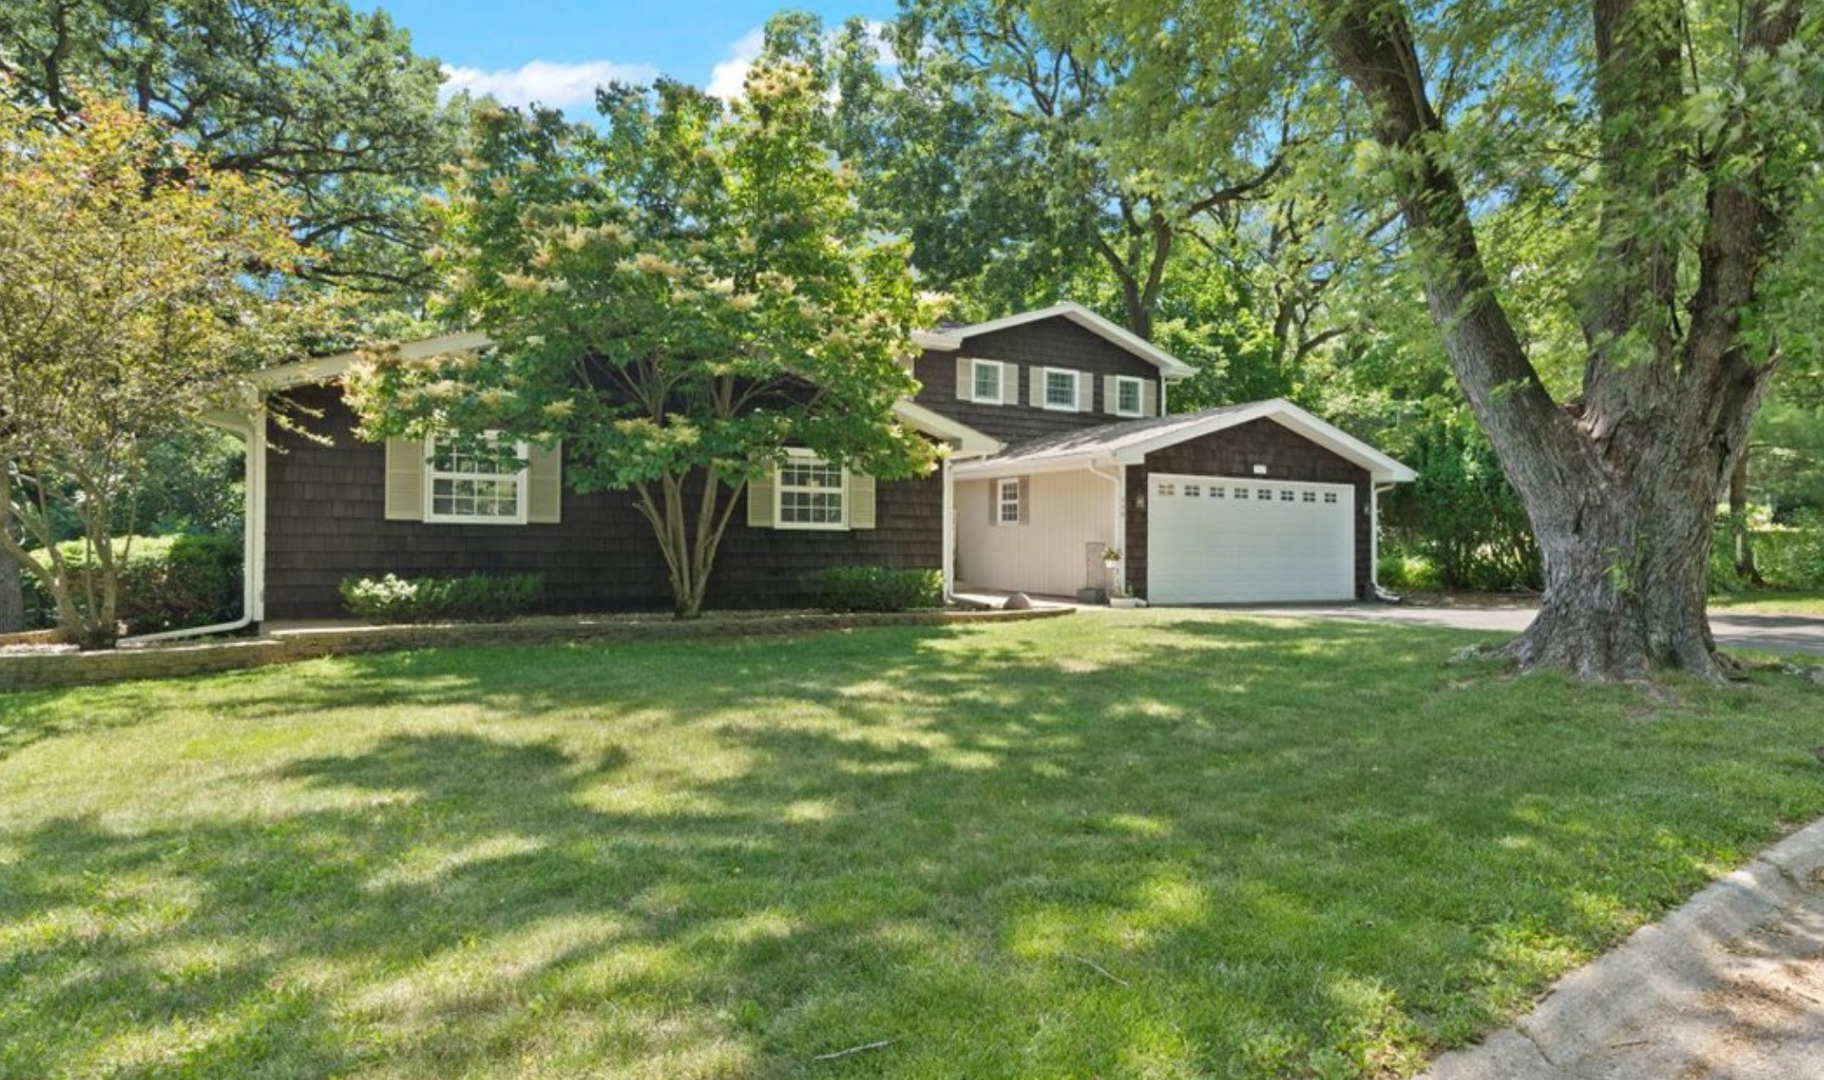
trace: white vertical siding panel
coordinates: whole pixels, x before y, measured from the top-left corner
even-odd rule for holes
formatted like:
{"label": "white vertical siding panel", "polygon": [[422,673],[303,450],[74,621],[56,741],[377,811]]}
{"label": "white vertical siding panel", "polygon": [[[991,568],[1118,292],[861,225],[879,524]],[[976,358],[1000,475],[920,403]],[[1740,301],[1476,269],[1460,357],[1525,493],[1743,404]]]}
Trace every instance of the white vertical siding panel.
{"label": "white vertical siding panel", "polygon": [[1070,596],[1087,584],[1085,545],[1094,542],[1118,547],[1111,536],[1115,484],[1084,471],[1032,475],[1030,479],[1030,523],[1022,526],[990,524],[987,512],[990,481],[965,481],[956,483],[956,501],[958,506],[957,571],[958,581],[971,586]]}

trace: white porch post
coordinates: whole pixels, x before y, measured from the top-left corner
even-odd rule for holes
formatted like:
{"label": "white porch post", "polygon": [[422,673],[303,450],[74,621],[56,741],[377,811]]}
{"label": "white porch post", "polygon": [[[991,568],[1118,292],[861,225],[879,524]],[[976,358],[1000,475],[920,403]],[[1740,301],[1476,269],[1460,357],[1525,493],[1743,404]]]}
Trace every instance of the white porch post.
{"label": "white porch post", "polygon": [[951,455],[947,454],[941,459],[942,481],[942,539],[941,568],[945,601],[953,599],[955,591],[955,548],[956,526],[954,507],[954,482],[951,467]]}

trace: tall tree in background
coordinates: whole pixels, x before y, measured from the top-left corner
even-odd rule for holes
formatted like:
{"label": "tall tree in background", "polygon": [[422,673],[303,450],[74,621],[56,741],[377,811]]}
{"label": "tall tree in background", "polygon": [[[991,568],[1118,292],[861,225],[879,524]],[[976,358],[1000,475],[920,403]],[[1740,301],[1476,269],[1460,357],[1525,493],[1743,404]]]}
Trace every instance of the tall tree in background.
{"label": "tall tree in background", "polygon": [[278,185],[294,197],[296,234],[311,253],[298,269],[303,276],[371,299],[369,309],[413,303],[430,284],[421,252],[429,244],[423,195],[437,183],[439,167],[452,159],[461,124],[437,104],[441,73],[437,61],[412,54],[409,36],[382,12],[356,13],[342,0],[9,0],[0,7],[0,91],[66,119],[83,104],[83,87],[100,80],[137,110],[179,130],[213,174],[233,173]]}
{"label": "tall tree in background", "polygon": [[[1321,9],[1330,55],[1373,115],[1375,172],[1401,210],[1427,304],[1454,373],[1528,511],[1544,557],[1547,585],[1540,615],[1506,651],[1525,668],[1565,667],[1589,678],[1639,678],[1659,668],[1681,668],[1713,681],[1723,675],[1705,617],[1708,560],[1715,508],[1783,353],[1782,325],[1816,297],[1816,245],[1799,243],[1816,223],[1824,75],[1819,60],[1817,15],[1798,0],[1713,8],[1659,0],[1595,0],[1582,10],[1582,33],[1554,53],[1540,50],[1539,22],[1568,26],[1573,8],[1427,9],[1420,22],[1399,2],[1348,0]],[[1515,297],[1511,283],[1491,275],[1483,250],[1487,237],[1465,176],[1517,163],[1554,176],[1562,231],[1575,238],[1555,276],[1570,285],[1555,295]],[[1529,303],[1554,305],[1580,333],[1581,377],[1569,393],[1553,396],[1554,371],[1525,346],[1509,309]],[[1436,71],[1481,66],[1483,97],[1451,126],[1434,105]]]}

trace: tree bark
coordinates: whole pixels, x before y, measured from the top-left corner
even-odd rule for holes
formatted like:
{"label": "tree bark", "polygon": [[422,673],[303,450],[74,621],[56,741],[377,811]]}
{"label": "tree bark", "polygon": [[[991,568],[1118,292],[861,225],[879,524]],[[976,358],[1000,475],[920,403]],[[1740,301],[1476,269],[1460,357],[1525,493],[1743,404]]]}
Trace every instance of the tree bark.
{"label": "tree bark", "polygon": [[12,633],[24,630],[23,583],[19,565],[7,554],[0,552],[0,633]]}
{"label": "tree bark", "polygon": [[[1590,357],[1583,401],[1561,408],[1545,389],[1492,286],[1464,190],[1449,163],[1445,127],[1429,101],[1422,65],[1402,8],[1375,0],[1343,0],[1327,30],[1330,53],[1373,110],[1376,141],[1390,154],[1397,200],[1419,263],[1427,304],[1453,371],[1526,509],[1540,544],[1546,575],[1541,613],[1522,635],[1502,650],[1525,670],[1561,667],[1590,680],[1641,679],[1662,668],[1680,668],[1712,681],[1724,677],[1705,616],[1709,552],[1717,497],[1743,448],[1774,365],[1751,361],[1737,335],[1740,313],[1753,299],[1756,278],[1779,235],[1778,216],[1754,174],[1718,171],[1710,176],[1689,325],[1681,333],[1658,307],[1676,276],[1675,253],[1656,248],[1621,273],[1592,307],[1602,324]],[[1628,16],[1628,0],[1595,0],[1599,63],[1664,64],[1669,56],[1656,39],[1625,48],[1628,28],[1658,25]],[[1755,8],[1745,23],[1743,47],[1773,49],[1790,36],[1797,21],[1797,1]],[[1653,70],[1607,107],[1636,110],[1635,121],[1677,104],[1659,96],[1678,84]],[[1654,347],[1646,363],[1618,364],[1604,354],[1615,334],[1641,328]],[[1634,140],[1641,128],[1609,117],[1604,128]],[[1644,183],[1664,185],[1663,155],[1654,155]],[[1626,215],[1625,198],[1610,215]]]}
{"label": "tree bark", "polygon": [[1741,581],[1754,585],[1761,585],[1765,583],[1759,572],[1754,553],[1752,534],[1748,517],[1747,491],[1750,451],[1745,447],[1729,477],[1729,522],[1732,535],[1733,563],[1736,574]]}

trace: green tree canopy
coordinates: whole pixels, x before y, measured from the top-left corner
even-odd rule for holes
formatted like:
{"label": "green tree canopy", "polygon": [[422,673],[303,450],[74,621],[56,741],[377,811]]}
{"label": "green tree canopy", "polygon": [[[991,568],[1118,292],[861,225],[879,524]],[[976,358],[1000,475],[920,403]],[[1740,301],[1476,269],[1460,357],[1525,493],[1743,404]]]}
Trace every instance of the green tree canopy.
{"label": "green tree canopy", "polygon": [[567,482],[577,491],[630,490],[666,558],[679,616],[695,616],[701,609],[719,543],[748,480],[768,473],[792,446],[888,479],[929,468],[932,448],[890,418],[894,402],[916,389],[907,369],[913,329],[924,320],[903,245],[871,236],[851,197],[852,178],[820,139],[820,93],[805,67],[757,65],[734,109],[676,81],[601,91],[601,129],[568,123],[551,111],[486,110],[479,116],[474,155],[454,177],[440,264],[454,285],[443,303],[471,315],[498,345],[490,354],[408,365],[383,358],[352,384],[369,435],[489,432],[566,448]]}

